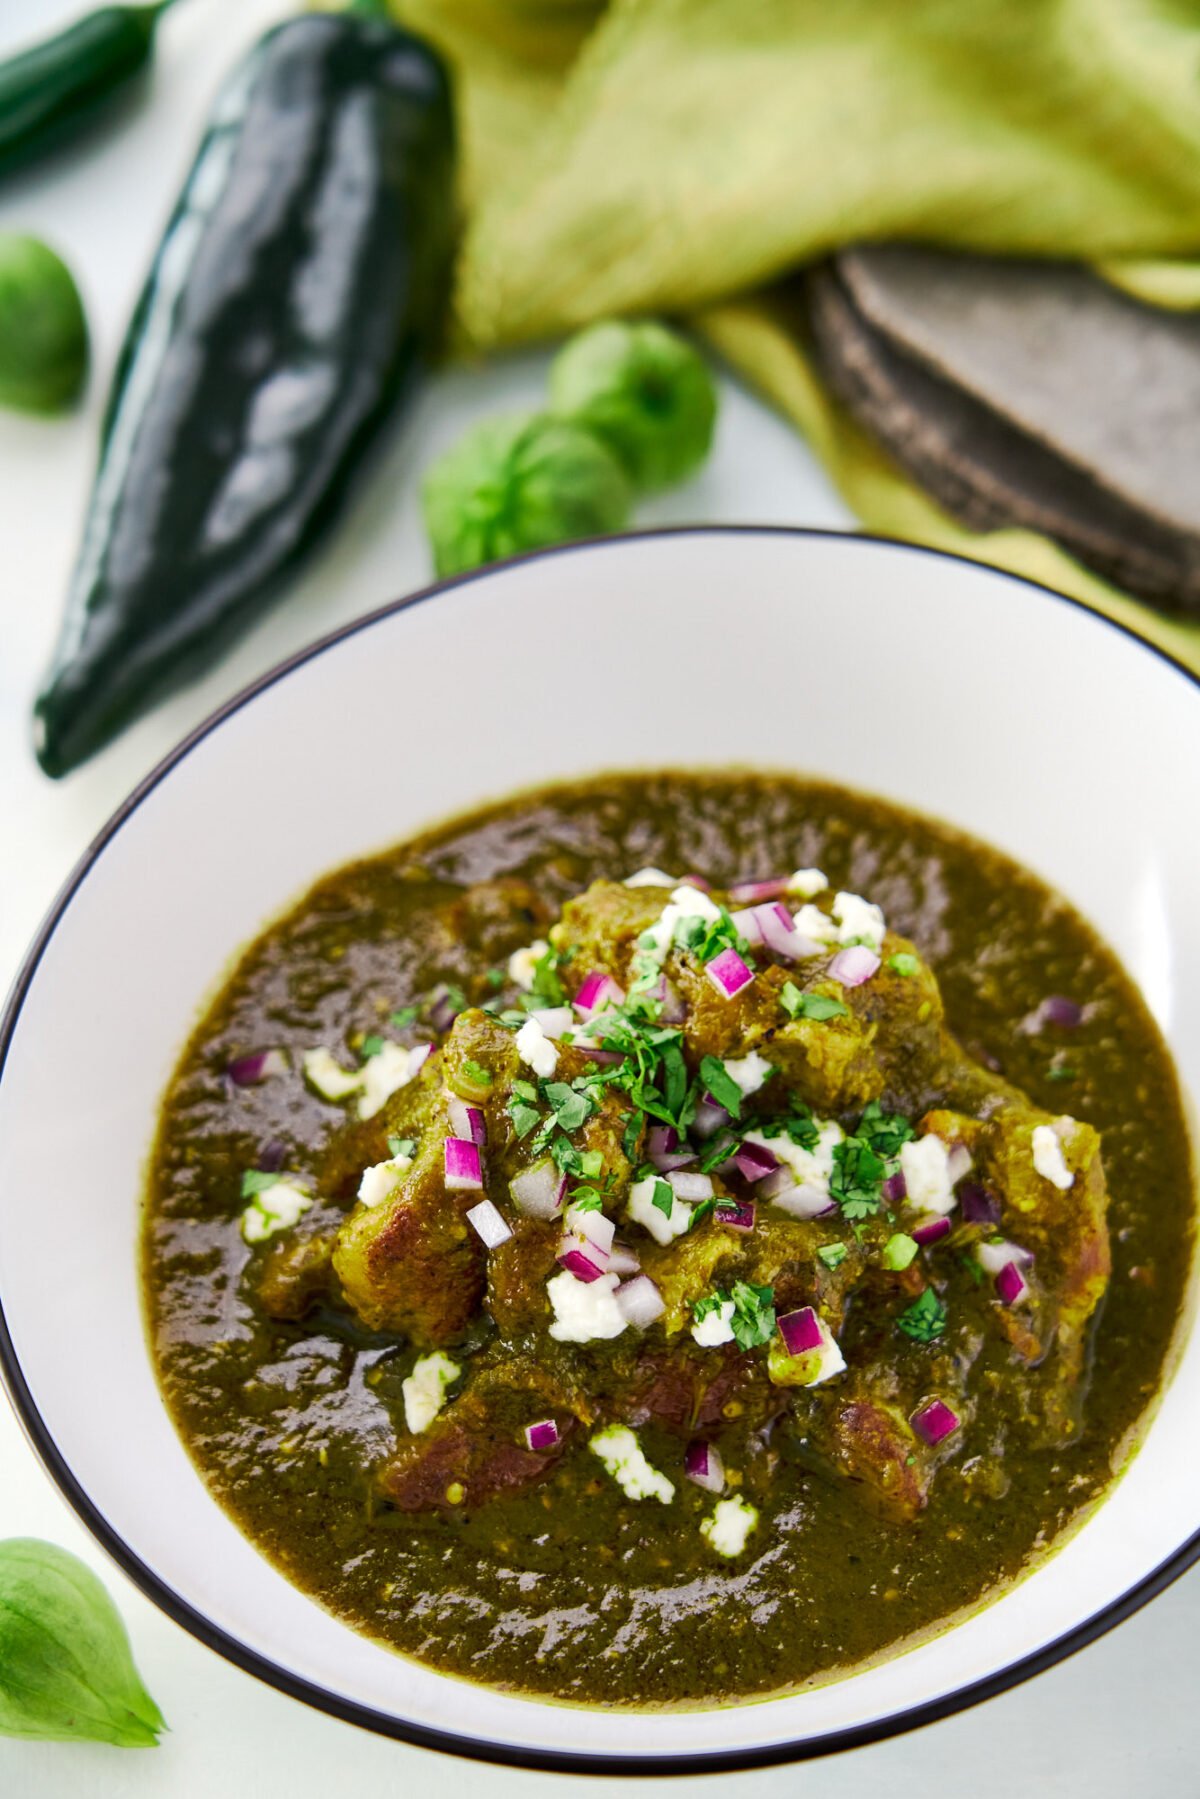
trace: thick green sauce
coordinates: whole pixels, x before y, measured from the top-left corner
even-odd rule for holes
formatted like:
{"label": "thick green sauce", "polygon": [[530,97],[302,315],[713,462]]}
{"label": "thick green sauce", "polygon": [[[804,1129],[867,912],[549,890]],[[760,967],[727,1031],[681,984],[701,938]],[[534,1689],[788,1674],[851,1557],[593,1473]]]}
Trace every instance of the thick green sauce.
{"label": "thick green sauce", "polygon": [[[153,1350],[168,1407],[206,1482],[251,1538],[291,1579],[356,1627],[438,1667],[503,1687],[599,1704],[667,1704],[782,1690],[862,1662],[933,1626],[1015,1576],[1106,1489],[1160,1383],[1190,1270],[1194,1205],[1188,1142],[1171,1061],[1141,999],[1109,951],[1064,901],[1005,857],[936,823],[844,791],[776,776],[620,776],[520,797],[329,877],[247,951],[188,1046],[166,1097],[153,1163],[144,1236],[145,1291]],[[1030,1450],[990,1467],[983,1430],[938,1477],[928,1508],[908,1527],[877,1522],[846,1487],[806,1472],[784,1447],[749,1554],[720,1565],[697,1533],[712,1500],[682,1480],[672,1507],[628,1501],[584,1450],[568,1454],[545,1484],[467,1516],[399,1513],[378,1500],[371,1472],[392,1446],[413,1351],[325,1316],[285,1325],[263,1316],[247,1273],[256,1265],[238,1230],[240,1176],[270,1142],[283,1146],[288,1167],[304,1173],[341,1117],[290,1077],[235,1091],[223,1076],[230,1056],[269,1046],[339,1045],[440,981],[468,978],[497,959],[435,925],[436,909],[469,883],[509,872],[525,876],[554,907],[598,876],[620,877],[648,863],[725,882],[820,865],[833,883],[870,896],[934,964],[959,1041],[1050,1112],[1068,1111],[1102,1131],[1115,1270],[1096,1329],[1084,1428],[1068,1450]],[[1074,1031],[1026,1025],[1048,993],[1086,1002],[1086,1021]],[[679,1445],[649,1425],[639,1434],[650,1460],[678,1475]]]}

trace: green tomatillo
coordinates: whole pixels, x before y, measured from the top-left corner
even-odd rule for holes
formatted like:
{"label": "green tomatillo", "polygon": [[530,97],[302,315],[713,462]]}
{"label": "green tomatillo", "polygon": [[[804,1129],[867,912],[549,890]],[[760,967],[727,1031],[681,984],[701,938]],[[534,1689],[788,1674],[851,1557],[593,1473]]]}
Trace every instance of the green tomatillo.
{"label": "green tomatillo", "polygon": [[0,233],[0,404],[32,412],[49,413],[68,407],[78,396],[84,383],[88,359],[88,333],[83,307],[72,274],[54,251],[34,237]]}
{"label": "green tomatillo", "polygon": [[709,369],[697,350],[678,334],[655,322],[605,321],[588,328],[565,344],[554,361],[550,377],[551,407],[557,415],[587,426],[615,452],[638,490],[648,492],[680,482],[701,466],[710,449],[717,409],[716,390]]}

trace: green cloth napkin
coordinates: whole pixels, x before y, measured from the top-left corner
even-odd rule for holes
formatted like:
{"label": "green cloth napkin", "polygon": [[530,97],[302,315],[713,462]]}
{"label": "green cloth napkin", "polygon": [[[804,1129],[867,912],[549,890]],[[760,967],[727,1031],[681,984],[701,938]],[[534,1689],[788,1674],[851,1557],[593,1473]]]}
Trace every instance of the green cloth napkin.
{"label": "green cloth napkin", "polygon": [[1183,307],[1200,302],[1200,125],[1200,7],[1190,0],[766,0],[420,0],[392,0],[397,14],[440,45],[457,73],[463,123],[465,230],[456,301],[458,341],[467,354],[561,334],[599,316],[652,312],[684,316],[799,426],[866,527],[958,550],[1045,581],[1128,623],[1200,670],[1200,626],[1170,621],[1108,587],[1043,538],[1023,530],[973,534],[949,519],[834,407],[813,374],[783,276],[846,242],[895,238],[1003,253],[1080,257],[1151,301]]}

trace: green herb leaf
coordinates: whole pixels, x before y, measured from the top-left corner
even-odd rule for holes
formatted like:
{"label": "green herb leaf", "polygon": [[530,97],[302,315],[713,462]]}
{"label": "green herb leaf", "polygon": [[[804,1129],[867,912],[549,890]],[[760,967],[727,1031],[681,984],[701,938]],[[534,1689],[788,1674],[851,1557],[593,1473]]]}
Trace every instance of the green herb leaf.
{"label": "green herb leaf", "polygon": [[570,955],[560,955],[552,946],[534,963],[531,996],[534,1002],[533,1009],[563,1006],[566,1002],[566,994],[558,972],[570,959]]}
{"label": "green herb leaf", "polygon": [[820,1133],[809,1109],[803,1103],[793,1099],[788,1112],[765,1121],[761,1126],[763,1134],[769,1139],[781,1135],[787,1135],[792,1142],[809,1151],[815,1149],[819,1140]]}
{"label": "green herb leaf", "polygon": [[896,1320],[897,1328],[912,1340],[922,1343],[932,1342],[944,1333],[946,1322],[946,1307],[932,1288],[927,1288]]}
{"label": "green herb leaf", "polygon": [[603,1174],[604,1166],[603,1154],[599,1149],[581,1153],[580,1160],[581,1168],[584,1175],[591,1179],[599,1178]]}
{"label": "green herb leaf", "polygon": [[415,1139],[392,1136],[388,1136],[387,1143],[389,1154],[393,1159],[401,1157],[414,1157],[417,1147]]}
{"label": "green herb leaf", "polygon": [[571,1144],[568,1138],[558,1133],[550,1142],[549,1147],[552,1158],[562,1173],[577,1175],[582,1173],[581,1157],[579,1153]]}
{"label": "green herb leaf", "polygon": [[124,1624],[103,1584],[81,1561],[61,1548],[39,1540],[17,1538],[0,1543],[0,1734],[43,1740],[92,1739],[127,1748],[155,1747],[165,1720],[137,1674]]}
{"label": "green herb leaf", "polygon": [[602,1197],[598,1190],[593,1187],[584,1185],[574,1189],[568,1197],[567,1203],[569,1208],[581,1211],[597,1211],[602,1209],[603,1202]]}
{"label": "green herb leaf", "polygon": [[491,1072],[476,1060],[468,1058],[463,1061],[463,1072],[470,1081],[475,1085],[483,1087],[490,1087],[493,1082],[493,1076]]}
{"label": "green herb leaf", "polygon": [[672,1188],[664,1179],[657,1179],[653,1190],[651,1202],[654,1208],[658,1210],[669,1220],[672,1214],[675,1202],[675,1198]]}
{"label": "green herb leaf", "polygon": [[882,1207],[881,1187],[886,1174],[886,1163],[871,1147],[869,1143],[857,1137],[851,1137],[836,1145],[833,1151],[834,1166],[830,1178],[830,1193],[840,1206],[843,1216],[850,1221],[862,1220],[876,1214]]}
{"label": "green herb leaf", "polygon": [[362,1060],[367,1061],[380,1053],[384,1046],[384,1038],[378,1034],[371,1034],[364,1037],[360,1046],[359,1053]]}
{"label": "green herb leaf", "polygon": [[709,1142],[700,1153],[698,1168],[701,1173],[710,1173],[727,1163],[738,1149],[738,1138],[728,1132],[723,1132]]}
{"label": "green herb leaf", "polygon": [[627,1159],[632,1162],[635,1158],[643,1124],[643,1116],[639,1111],[633,1111],[627,1115],[622,1136],[622,1149]]}
{"label": "green herb leaf", "polygon": [[714,1195],[698,1202],[692,1209],[687,1228],[690,1231],[695,1229],[715,1212],[717,1202]]}
{"label": "green herb leaf", "polygon": [[570,1133],[580,1128],[592,1114],[595,1108],[591,1098],[585,1093],[579,1092],[565,1082],[545,1082],[542,1090],[546,1100],[551,1107],[560,1128],[566,1132]]}
{"label": "green herb leaf", "polygon": [[884,1114],[878,1101],[871,1101],[862,1114],[856,1136],[867,1141],[878,1154],[890,1158],[898,1154],[903,1144],[913,1138],[914,1130],[909,1121],[901,1115]]}
{"label": "green herb leaf", "polygon": [[737,1345],[745,1350],[769,1341],[774,1332],[776,1322],[772,1286],[759,1287],[739,1280],[734,1283],[731,1294],[736,1308],[731,1323]]}
{"label": "green herb leaf", "polygon": [[825,1021],[833,1017],[849,1015],[849,1009],[842,1001],[830,996],[803,992],[790,981],[784,985],[780,995],[783,1006],[792,1018],[802,1018],[817,1021]]}
{"label": "green herb leaf", "polygon": [[722,1060],[712,1055],[706,1055],[701,1062],[700,1071],[701,1081],[716,1103],[724,1107],[735,1119],[740,1117],[743,1098],[742,1090],[726,1069]]}
{"label": "green herb leaf", "polygon": [[487,983],[493,990],[497,990],[505,984],[506,978],[506,971],[499,967],[494,967],[487,970],[485,974],[485,979]]}
{"label": "green herb leaf", "polygon": [[730,1296],[717,1288],[711,1293],[691,1303],[694,1322],[698,1323],[730,1301]]}
{"label": "green herb leaf", "polygon": [[907,952],[896,952],[888,957],[887,966],[891,971],[902,977],[910,978],[918,974],[920,967],[919,958]]}
{"label": "green herb leaf", "polygon": [[415,1005],[408,1005],[392,1013],[389,1019],[390,1026],[397,1031],[402,1031],[411,1027],[417,1020],[419,1016],[419,1008]]}
{"label": "green herb leaf", "polygon": [[515,1097],[509,1101],[508,1110],[515,1134],[518,1140],[522,1139],[538,1126],[541,1118],[540,1112],[534,1107]]}
{"label": "green herb leaf", "polygon": [[894,1233],[884,1246],[881,1259],[885,1268],[892,1271],[903,1271],[912,1263],[919,1251],[919,1245],[913,1238],[904,1233]]}
{"label": "green herb leaf", "polygon": [[834,1243],[820,1246],[817,1251],[818,1257],[828,1269],[835,1270],[844,1262],[848,1254],[848,1246],[843,1243]]}
{"label": "green herb leaf", "polygon": [[1051,1081],[1058,1082],[1070,1082],[1078,1079],[1078,1071],[1068,1066],[1052,1065],[1046,1069],[1046,1078]]}
{"label": "green herb leaf", "polygon": [[510,1091],[515,1096],[531,1104],[536,1103],[538,1096],[536,1087],[530,1082],[523,1080],[516,1080],[512,1082]]}
{"label": "green herb leaf", "polygon": [[278,1172],[270,1172],[254,1169],[243,1171],[241,1182],[241,1197],[244,1199],[252,1197],[276,1184],[282,1178]]}
{"label": "green herb leaf", "polygon": [[675,926],[674,941],[695,956],[702,964],[709,962],[725,949],[732,948],[745,958],[750,946],[737,930],[727,909],[721,907],[718,919],[707,919],[694,917],[680,919]]}

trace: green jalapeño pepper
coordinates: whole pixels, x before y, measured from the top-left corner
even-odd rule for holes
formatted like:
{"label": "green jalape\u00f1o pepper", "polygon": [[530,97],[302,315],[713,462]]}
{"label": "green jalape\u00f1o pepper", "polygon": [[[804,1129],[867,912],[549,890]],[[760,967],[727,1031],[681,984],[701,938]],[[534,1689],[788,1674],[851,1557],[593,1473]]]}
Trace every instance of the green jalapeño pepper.
{"label": "green jalape\u00f1o pepper", "polygon": [[172,0],[159,0],[159,4],[113,5],[92,12],[54,36],[0,63],[0,174],[31,161],[82,130],[150,64],[157,22]]}
{"label": "green jalape\u00f1o pepper", "polygon": [[35,749],[44,770],[57,777],[85,760],[160,699],[214,664],[323,534],[402,392],[432,348],[444,316],[454,235],[454,128],[444,66],[423,43],[364,9],[291,18],[262,38],[225,86],[136,308],[119,361],[103,430],[100,461],[55,658],[35,706]]}

